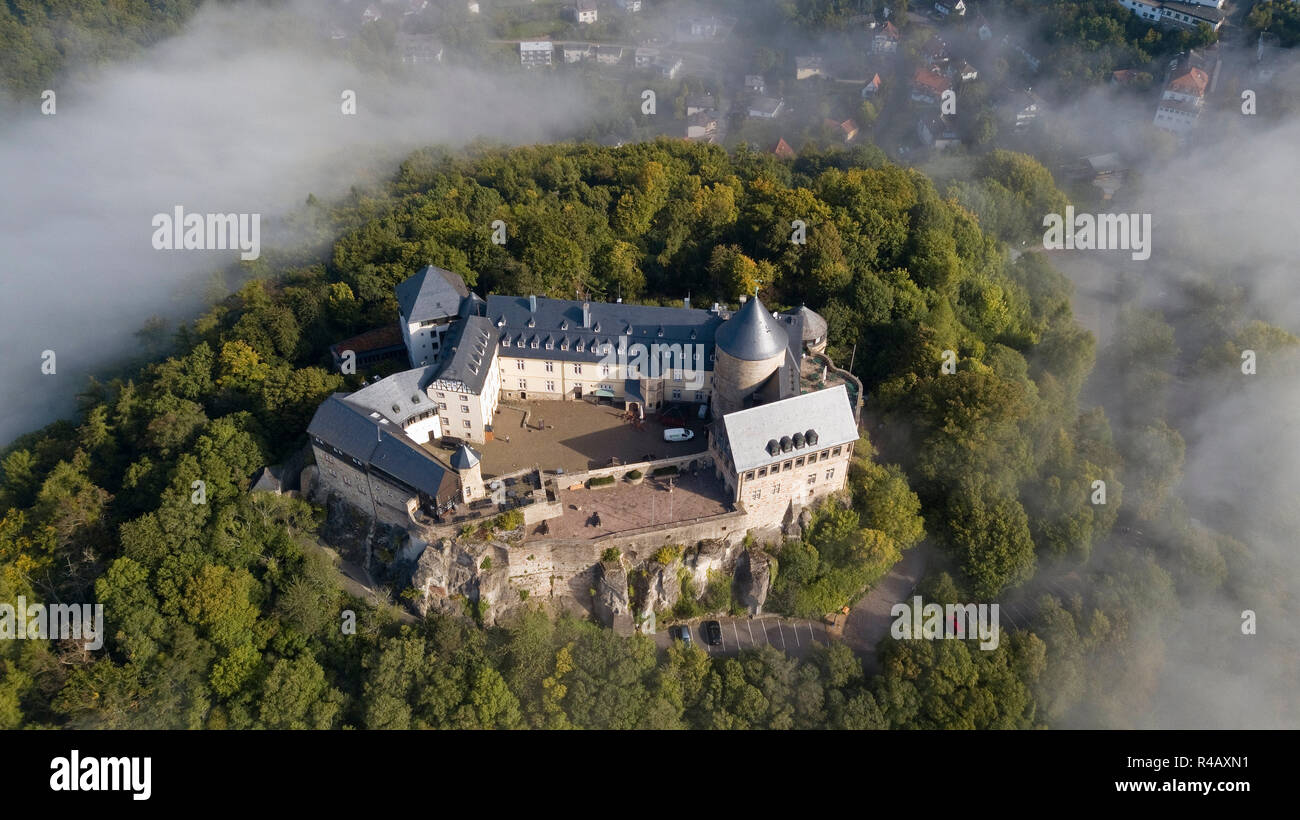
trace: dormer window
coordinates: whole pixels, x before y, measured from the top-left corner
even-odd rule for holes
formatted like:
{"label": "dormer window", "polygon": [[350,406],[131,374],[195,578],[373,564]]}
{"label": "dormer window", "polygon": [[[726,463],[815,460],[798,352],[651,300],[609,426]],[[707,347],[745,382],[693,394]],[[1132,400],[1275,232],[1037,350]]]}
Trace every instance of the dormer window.
{"label": "dormer window", "polygon": [[503,338],[502,341],[502,346],[507,348],[511,346],[511,343],[509,338]]}
{"label": "dormer window", "polygon": [[580,339],[577,342],[575,350],[578,352],[584,352],[585,348],[585,342]]}

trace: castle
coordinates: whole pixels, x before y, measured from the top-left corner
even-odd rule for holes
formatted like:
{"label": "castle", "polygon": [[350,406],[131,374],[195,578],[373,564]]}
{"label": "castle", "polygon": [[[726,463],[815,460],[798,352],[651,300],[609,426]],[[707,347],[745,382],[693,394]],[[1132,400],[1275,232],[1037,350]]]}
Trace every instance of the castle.
{"label": "castle", "polygon": [[[692,463],[710,469],[733,509],[746,511],[753,527],[779,526],[791,513],[843,487],[858,432],[859,382],[825,358],[827,322],[806,307],[778,314],[770,313],[756,296],[743,300],[739,309],[666,307],[494,295],[484,299],[469,290],[459,275],[429,265],[396,287],[400,333],[411,368],[371,383],[351,394],[336,393],[321,404],[308,429],[317,465],[317,487],[321,495],[336,494],[377,521],[404,527],[447,521],[455,511],[485,504],[493,476],[483,475],[483,450],[502,432],[493,428],[504,407],[523,402],[585,402],[621,405],[629,419],[642,420],[672,406],[681,419],[713,419],[704,429],[708,440]],[[830,369],[839,374],[837,385],[826,386]]]}

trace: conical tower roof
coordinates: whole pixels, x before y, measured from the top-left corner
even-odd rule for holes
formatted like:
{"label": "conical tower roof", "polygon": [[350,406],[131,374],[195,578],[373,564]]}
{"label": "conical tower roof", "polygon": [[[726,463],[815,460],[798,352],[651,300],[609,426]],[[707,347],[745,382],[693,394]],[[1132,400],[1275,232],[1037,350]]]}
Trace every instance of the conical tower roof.
{"label": "conical tower roof", "polygon": [[783,354],[788,344],[788,336],[785,329],[762,304],[756,295],[744,304],[739,311],[717,329],[715,336],[716,347],[737,359],[748,361],[763,361]]}

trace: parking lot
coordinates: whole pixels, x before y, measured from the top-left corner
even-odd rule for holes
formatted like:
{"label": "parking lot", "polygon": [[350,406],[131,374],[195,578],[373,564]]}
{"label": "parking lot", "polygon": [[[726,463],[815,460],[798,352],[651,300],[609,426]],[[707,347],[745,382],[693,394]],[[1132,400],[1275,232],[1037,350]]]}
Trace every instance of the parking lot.
{"label": "parking lot", "polygon": [[[722,640],[719,646],[709,646],[703,633],[702,624],[711,618],[694,619],[687,622],[693,643],[712,655],[733,656],[746,649],[756,649],[766,645],[793,657],[803,657],[817,644],[830,644],[825,625],[817,621],[790,619],[769,615],[752,618],[716,618],[721,626]],[[656,644],[664,650],[675,640],[669,633],[669,627],[660,625],[655,636]]]}

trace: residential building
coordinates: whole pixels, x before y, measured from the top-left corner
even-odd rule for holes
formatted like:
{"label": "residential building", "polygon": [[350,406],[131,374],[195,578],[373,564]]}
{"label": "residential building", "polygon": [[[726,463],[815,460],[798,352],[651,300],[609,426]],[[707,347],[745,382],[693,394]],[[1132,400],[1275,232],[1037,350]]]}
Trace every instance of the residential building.
{"label": "residential building", "polygon": [[519,45],[521,64],[526,67],[547,66],[552,64],[554,44],[546,40],[538,41],[521,41]]}
{"label": "residential building", "polygon": [[749,117],[772,119],[778,116],[783,107],[783,99],[760,96],[752,98],[748,105],[747,111]]}
{"label": "residential building", "polygon": [[877,29],[872,38],[871,53],[876,54],[891,54],[897,52],[901,37],[897,29],[892,23],[887,21]]}
{"label": "residential building", "polygon": [[570,11],[571,15],[576,22],[581,25],[596,23],[598,18],[598,10],[594,0],[577,0]]}
{"label": "residential building", "polygon": [[912,101],[930,104],[937,104],[942,98],[944,93],[951,90],[951,82],[941,74],[922,68],[918,68],[914,75],[912,80],[910,97]]}

